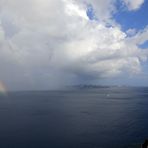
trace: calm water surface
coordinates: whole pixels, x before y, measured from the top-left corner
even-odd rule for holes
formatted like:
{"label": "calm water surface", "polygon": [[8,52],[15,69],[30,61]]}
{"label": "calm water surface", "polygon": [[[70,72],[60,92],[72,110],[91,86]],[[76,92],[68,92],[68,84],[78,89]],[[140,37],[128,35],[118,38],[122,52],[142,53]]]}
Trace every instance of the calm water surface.
{"label": "calm water surface", "polygon": [[117,88],[110,88],[88,89],[62,91],[54,91],[32,92],[11,92],[6,95],[8,96],[0,96],[0,148],[127,148],[133,145],[135,147],[142,142],[148,137],[148,88]]}

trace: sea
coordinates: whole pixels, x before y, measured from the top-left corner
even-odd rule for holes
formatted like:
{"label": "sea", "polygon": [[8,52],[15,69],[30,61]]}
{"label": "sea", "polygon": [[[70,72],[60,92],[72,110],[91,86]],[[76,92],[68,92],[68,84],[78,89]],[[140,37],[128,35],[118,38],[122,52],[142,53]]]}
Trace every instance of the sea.
{"label": "sea", "polygon": [[25,91],[9,92],[4,95],[0,94],[0,148],[140,148],[140,146],[148,137],[148,87],[103,87],[101,88],[77,88],[65,90],[43,91]]}

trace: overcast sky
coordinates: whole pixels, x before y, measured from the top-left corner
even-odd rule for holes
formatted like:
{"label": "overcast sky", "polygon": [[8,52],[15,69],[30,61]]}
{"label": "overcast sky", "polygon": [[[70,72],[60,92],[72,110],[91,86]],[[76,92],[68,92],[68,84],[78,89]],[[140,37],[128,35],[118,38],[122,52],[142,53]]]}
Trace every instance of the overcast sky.
{"label": "overcast sky", "polygon": [[10,90],[21,90],[44,89],[48,89],[61,87],[65,85],[84,84],[90,83],[88,84],[110,85],[114,84],[121,85],[148,85],[148,60],[147,62],[148,52],[148,0],[138,0],[0,0],[0,83],[2,83]]}

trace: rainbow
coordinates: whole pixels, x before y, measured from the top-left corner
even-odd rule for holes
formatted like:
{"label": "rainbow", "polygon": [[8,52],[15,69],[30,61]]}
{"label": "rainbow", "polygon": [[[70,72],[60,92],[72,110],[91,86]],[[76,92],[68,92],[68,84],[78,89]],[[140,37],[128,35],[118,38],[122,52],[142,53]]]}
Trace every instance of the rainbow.
{"label": "rainbow", "polygon": [[7,90],[3,82],[0,81],[0,94],[5,95],[7,94]]}

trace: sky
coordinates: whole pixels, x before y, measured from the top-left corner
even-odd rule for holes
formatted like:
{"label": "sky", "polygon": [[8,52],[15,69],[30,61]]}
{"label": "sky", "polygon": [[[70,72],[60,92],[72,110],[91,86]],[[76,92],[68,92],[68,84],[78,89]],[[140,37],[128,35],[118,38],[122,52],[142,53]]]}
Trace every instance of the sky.
{"label": "sky", "polygon": [[148,4],[148,0],[12,0],[0,0],[0,85],[10,90],[44,90],[60,88],[69,85],[86,84],[109,85],[121,85],[148,86]]}

